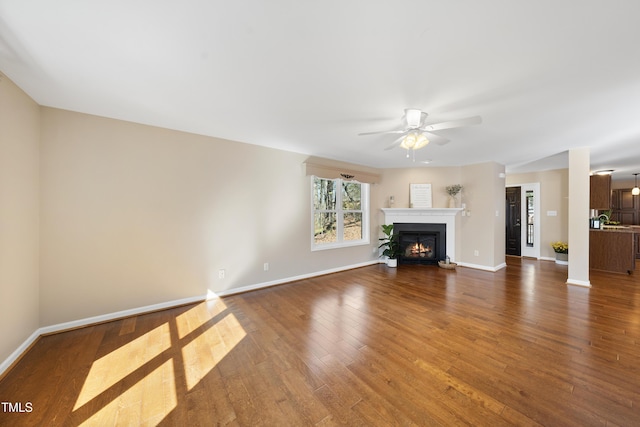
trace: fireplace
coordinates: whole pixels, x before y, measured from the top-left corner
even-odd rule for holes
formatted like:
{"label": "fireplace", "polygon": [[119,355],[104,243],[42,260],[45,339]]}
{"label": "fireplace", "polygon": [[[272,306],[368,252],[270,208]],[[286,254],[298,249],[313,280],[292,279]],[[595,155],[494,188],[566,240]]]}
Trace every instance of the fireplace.
{"label": "fireplace", "polygon": [[400,247],[400,254],[398,258],[398,264],[437,264],[437,261],[446,259],[446,224],[416,223],[394,223],[394,235],[398,240]]}
{"label": "fireplace", "polygon": [[459,235],[457,230],[458,226],[457,218],[462,209],[458,208],[382,208],[381,210],[384,214],[384,224],[394,224],[394,228],[401,228],[404,224],[417,225],[445,225],[446,238],[442,234],[439,249],[445,252],[440,252],[441,259],[449,256],[451,261],[455,262],[459,256],[456,244]]}

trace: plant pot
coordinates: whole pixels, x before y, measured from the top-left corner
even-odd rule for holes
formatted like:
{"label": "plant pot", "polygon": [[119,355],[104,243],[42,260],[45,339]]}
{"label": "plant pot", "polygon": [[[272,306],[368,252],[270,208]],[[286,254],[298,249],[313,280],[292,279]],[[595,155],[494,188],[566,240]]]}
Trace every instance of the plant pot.
{"label": "plant pot", "polygon": [[568,265],[568,253],[556,253],[556,258],[555,262],[558,264],[563,265]]}
{"label": "plant pot", "polygon": [[395,258],[391,259],[392,258],[388,259],[387,259],[386,263],[388,267],[392,268],[396,268],[397,266],[397,261],[399,261]]}

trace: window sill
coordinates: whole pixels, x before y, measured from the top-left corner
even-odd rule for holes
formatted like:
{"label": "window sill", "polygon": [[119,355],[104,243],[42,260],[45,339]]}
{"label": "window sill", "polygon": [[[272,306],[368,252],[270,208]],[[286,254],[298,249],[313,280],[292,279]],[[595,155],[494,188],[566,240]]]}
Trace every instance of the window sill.
{"label": "window sill", "polygon": [[354,241],[339,243],[330,243],[319,245],[312,245],[311,251],[319,251],[344,248],[359,246],[369,245],[370,241],[360,240],[358,241]]}

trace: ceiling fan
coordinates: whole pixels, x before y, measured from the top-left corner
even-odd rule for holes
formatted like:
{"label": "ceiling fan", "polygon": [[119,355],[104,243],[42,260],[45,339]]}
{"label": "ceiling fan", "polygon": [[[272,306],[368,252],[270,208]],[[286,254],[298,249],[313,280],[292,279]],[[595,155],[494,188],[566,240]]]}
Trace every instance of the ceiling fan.
{"label": "ceiling fan", "polygon": [[[467,118],[437,123],[424,124],[428,114],[418,109],[405,109],[405,113],[402,119],[405,124],[405,129],[359,133],[359,136],[379,134],[396,134],[400,137],[384,150],[389,150],[399,146],[409,151],[415,151],[427,145],[430,141],[434,141],[436,144],[443,145],[450,141],[439,135],[430,132],[479,124],[483,121],[480,116],[475,116]],[[407,151],[407,157],[409,156]]]}

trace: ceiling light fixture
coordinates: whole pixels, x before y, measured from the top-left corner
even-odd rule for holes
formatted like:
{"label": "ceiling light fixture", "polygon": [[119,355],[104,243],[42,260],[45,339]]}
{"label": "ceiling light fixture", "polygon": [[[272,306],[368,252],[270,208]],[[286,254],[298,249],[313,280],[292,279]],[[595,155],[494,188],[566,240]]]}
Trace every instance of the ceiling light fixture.
{"label": "ceiling light fixture", "polygon": [[636,196],[639,195],[640,195],[640,189],[638,186],[637,181],[637,177],[638,173],[634,173],[633,175],[635,176],[635,185],[633,189],[632,190],[632,195]]}
{"label": "ceiling light fixture", "polygon": [[417,150],[427,145],[429,141],[423,133],[410,132],[407,136],[404,137],[400,145],[403,148],[409,150]]}
{"label": "ceiling light fixture", "polygon": [[413,159],[415,162],[415,151],[424,147],[429,144],[429,140],[427,138],[424,133],[418,132],[411,132],[402,139],[400,146],[401,147],[407,150],[407,158],[409,158],[409,151],[413,151]]}
{"label": "ceiling light fixture", "polygon": [[614,170],[609,170],[611,169],[607,170],[599,170],[594,172],[595,175],[610,175],[615,171]]}

